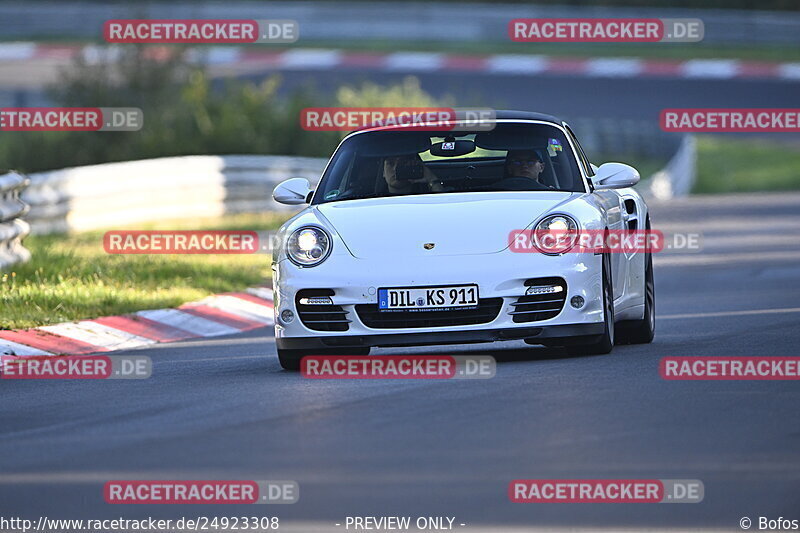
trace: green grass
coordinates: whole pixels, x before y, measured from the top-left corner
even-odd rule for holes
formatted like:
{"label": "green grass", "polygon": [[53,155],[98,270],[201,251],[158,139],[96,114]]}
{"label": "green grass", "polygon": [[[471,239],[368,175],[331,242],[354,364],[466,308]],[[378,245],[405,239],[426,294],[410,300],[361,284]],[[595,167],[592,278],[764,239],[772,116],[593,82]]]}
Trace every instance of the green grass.
{"label": "green grass", "polygon": [[[102,316],[128,313],[144,309],[172,307],[216,293],[242,289],[269,280],[271,256],[267,254],[243,255],[111,255],[105,253],[102,243],[103,232],[89,232],[66,235],[32,236],[25,240],[25,245],[33,254],[29,263],[12,267],[12,271],[0,273],[0,329],[17,329]],[[264,214],[260,215],[240,215],[199,221],[151,224],[146,227],[140,225],[135,229],[163,229],[271,230],[278,227],[287,215]]]}
{"label": "green grass", "polygon": [[698,136],[697,179],[693,193],[713,193],[800,190],[800,147],[797,143],[773,142],[757,139],[727,138],[723,136]]}

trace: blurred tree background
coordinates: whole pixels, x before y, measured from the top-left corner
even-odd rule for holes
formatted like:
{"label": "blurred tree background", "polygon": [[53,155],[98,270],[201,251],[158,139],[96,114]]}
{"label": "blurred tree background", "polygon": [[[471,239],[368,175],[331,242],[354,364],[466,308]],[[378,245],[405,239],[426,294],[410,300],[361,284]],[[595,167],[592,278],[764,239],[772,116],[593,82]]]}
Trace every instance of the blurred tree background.
{"label": "blurred tree background", "polygon": [[181,155],[270,154],[328,157],[345,133],[304,131],[300,126],[299,119],[302,108],[316,106],[432,106],[453,105],[452,99],[436,100],[422,90],[416,78],[408,77],[400,84],[388,87],[366,82],[359,86],[341,86],[333,97],[320,97],[308,88],[280,95],[281,78],[275,74],[259,84],[231,79],[213,81],[203,67],[187,61],[185,49],[132,46],[102,51],[114,57],[78,58],[49,91],[56,107],[138,107],[144,111],[144,127],[136,132],[0,132],[0,158],[10,168],[30,172],[101,163]]}

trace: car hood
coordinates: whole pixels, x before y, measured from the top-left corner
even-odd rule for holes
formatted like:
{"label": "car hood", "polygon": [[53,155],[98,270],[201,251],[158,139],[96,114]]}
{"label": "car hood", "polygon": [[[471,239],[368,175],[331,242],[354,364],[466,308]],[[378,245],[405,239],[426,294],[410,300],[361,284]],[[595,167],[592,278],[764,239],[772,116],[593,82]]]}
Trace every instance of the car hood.
{"label": "car hood", "polygon": [[[555,191],[529,192],[448,193],[414,196],[368,199],[326,203],[317,206],[318,213],[333,227],[353,255],[363,259],[402,257],[485,254],[500,252],[508,247],[508,234],[514,230],[525,229],[543,215],[568,201],[574,193]],[[423,246],[432,242],[435,246],[429,250]]]}

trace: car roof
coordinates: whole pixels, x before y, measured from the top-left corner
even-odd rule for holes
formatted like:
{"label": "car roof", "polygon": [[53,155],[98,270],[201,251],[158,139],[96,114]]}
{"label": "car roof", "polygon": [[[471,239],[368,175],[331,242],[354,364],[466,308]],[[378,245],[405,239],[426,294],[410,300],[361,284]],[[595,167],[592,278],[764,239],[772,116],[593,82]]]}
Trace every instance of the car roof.
{"label": "car roof", "polygon": [[506,110],[496,110],[496,119],[508,119],[535,120],[555,123],[553,124],[561,124],[562,120],[552,115],[536,112],[528,111]]}
{"label": "car roof", "polygon": [[[495,110],[495,119],[500,120],[534,120],[552,123],[560,126],[563,121],[552,115],[537,112],[512,110]],[[404,126],[396,126],[374,126],[352,131],[348,133],[347,138],[354,134],[378,131],[390,131],[395,129],[402,130]]]}

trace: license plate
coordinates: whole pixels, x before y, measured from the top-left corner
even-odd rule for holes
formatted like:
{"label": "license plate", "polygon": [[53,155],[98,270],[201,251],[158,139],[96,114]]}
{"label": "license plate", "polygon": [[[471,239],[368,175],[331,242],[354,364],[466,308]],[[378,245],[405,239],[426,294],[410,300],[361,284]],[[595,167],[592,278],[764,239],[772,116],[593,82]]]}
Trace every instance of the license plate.
{"label": "license plate", "polygon": [[412,309],[429,311],[456,308],[474,307],[478,305],[478,285],[463,285],[439,287],[407,288],[387,288],[378,290],[378,302],[380,310]]}

